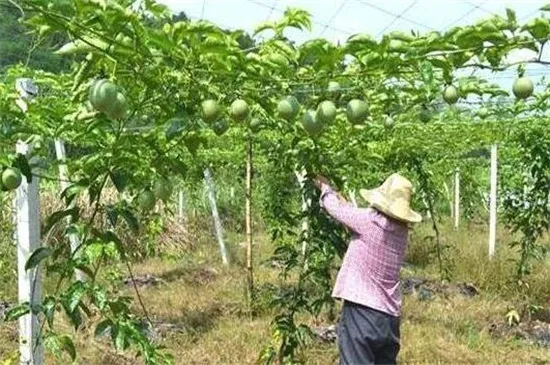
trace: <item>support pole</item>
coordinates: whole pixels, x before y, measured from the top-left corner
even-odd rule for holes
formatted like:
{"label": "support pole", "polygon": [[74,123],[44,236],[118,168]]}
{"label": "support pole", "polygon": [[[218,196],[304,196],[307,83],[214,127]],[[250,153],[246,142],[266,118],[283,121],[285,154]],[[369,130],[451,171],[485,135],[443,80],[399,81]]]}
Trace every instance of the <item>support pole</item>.
{"label": "support pole", "polygon": [[[60,163],[58,168],[59,170],[59,175],[61,190],[64,191],[67,189],[69,180],[68,174],[68,170],[67,166],[65,162],[66,158],[66,154],[64,142],[60,139],[56,139],[55,142],[56,158]],[[79,240],[78,235],[74,233],[70,233],[69,236],[71,251],[75,252],[80,244]],[[85,281],[85,274],[81,271],[77,269],[75,273],[76,280]],[[68,225],[71,224],[71,216],[66,216],[66,222]],[[74,207],[75,203],[74,199],[70,207]]]}
{"label": "support pole", "polygon": [[215,189],[210,169],[207,166],[204,170],[205,185],[207,189],[208,197],[210,203],[214,224],[216,237],[218,241],[220,248],[222,259],[224,266],[229,264],[228,254],[223,238],[223,230],[220,218],[219,217],[216,200],[215,193]]}
{"label": "support pole", "polygon": [[452,199],[451,195],[450,190],[447,183],[445,182],[443,183],[447,200],[448,200],[450,212],[450,216],[453,217],[454,217],[454,208]]}
{"label": "support pole", "polygon": [[[16,215],[18,275],[18,295],[19,303],[30,303],[32,308],[41,305],[41,278],[38,269],[25,270],[25,266],[31,254],[40,247],[39,183],[39,179],[34,175],[31,183],[24,177],[20,186],[16,191]],[[40,325],[38,317],[31,312],[19,318],[20,365],[43,365],[43,347],[40,337]],[[21,141],[17,141],[16,152],[23,155],[29,155],[32,147]]]}
{"label": "support pole", "polygon": [[497,144],[493,144],[491,148],[490,183],[490,199],[489,197],[490,205],[489,240],[489,257],[492,258],[495,252],[496,235],[497,215],[497,179],[498,163],[497,159],[498,155]]}
{"label": "support pole", "polygon": [[[302,231],[302,235],[304,236],[304,240],[302,242],[302,255],[306,256],[307,246],[307,240],[305,237],[306,232],[308,231],[309,225],[307,220],[304,216],[302,219],[302,223],[301,227]],[[295,174],[299,183],[301,189],[303,190],[305,184],[306,174],[305,170],[301,172],[295,171]],[[306,198],[302,192],[301,196],[302,200],[302,204],[301,208],[303,214],[308,211],[309,203]]]}
{"label": "support pole", "polygon": [[246,218],[246,238],[247,254],[246,258],[247,266],[247,286],[249,303],[252,304],[254,287],[253,272],[253,246],[251,210],[252,190],[253,149],[253,144],[251,136],[247,142],[246,171],[246,200],[245,204]]}
{"label": "support pole", "polygon": [[454,228],[457,229],[459,228],[460,218],[460,174],[459,169],[455,169],[454,179],[454,213]]}

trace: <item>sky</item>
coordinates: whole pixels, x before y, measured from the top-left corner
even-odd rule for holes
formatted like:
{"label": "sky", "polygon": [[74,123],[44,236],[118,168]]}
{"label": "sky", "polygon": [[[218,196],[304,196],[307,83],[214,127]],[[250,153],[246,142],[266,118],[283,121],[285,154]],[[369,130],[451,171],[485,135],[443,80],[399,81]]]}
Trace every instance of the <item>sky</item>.
{"label": "sky", "polygon": [[[267,20],[274,20],[281,16],[284,10],[290,6],[307,10],[312,16],[313,26],[311,32],[292,30],[285,34],[299,44],[313,38],[322,37],[331,41],[344,43],[349,36],[359,33],[366,33],[378,39],[382,34],[396,30],[405,31],[414,30],[424,32],[432,30],[443,31],[455,26],[468,25],[496,14],[506,16],[505,8],[511,8],[516,12],[518,21],[523,23],[541,15],[540,8],[550,2],[550,0],[386,0],[211,0],[156,0],[168,6],[175,12],[183,11],[192,19],[205,19],[226,28],[239,29],[252,33],[256,25]],[[509,86],[515,77],[516,67],[497,74],[477,73],[502,86]],[[538,65],[527,65],[527,73],[537,83],[548,68]],[[512,62],[531,58],[535,55],[529,51],[516,51],[508,61]],[[550,61],[550,49],[542,57]]]}

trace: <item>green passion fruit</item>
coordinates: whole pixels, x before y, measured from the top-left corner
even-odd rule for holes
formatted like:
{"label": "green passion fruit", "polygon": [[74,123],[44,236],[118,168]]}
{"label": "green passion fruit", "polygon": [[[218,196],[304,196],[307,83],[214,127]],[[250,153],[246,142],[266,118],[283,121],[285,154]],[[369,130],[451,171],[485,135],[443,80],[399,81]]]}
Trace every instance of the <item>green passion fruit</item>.
{"label": "green passion fruit", "polygon": [[455,104],[459,99],[459,94],[457,88],[452,85],[449,85],[444,89],[443,96],[444,101],[448,104]]}
{"label": "green passion fruit", "polygon": [[322,101],[324,102],[320,103],[317,109],[317,118],[320,122],[325,123],[330,123],[334,121],[336,117],[337,111],[337,110],[333,102],[329,101]]}
{"label": "green passion fruit", "polygon": [[118,90],[116,85],[106,79],[102,79],[94,82],[91,86],[89,90],[89,100],[92,106],[96,109],[103,112],[108,108],[113,105],[117,99]]}
{"label": "green passion fruit", "polygon": [[241,99],[236,99],[231,105],[230,109],[230,113],[232,117],[235,121],[242,121],[246,119],[249,113],[249,107],[246,101],[245,101]]}
{"label": "green passion fruit", "polygon": [[217,120],[221,114],[221,108],[218,102],[214,100],[209,99],[204,101],[203,101],[201,105],[202,107],[203,117],[205,121],[210,122]]}
{"label": "green passion fruit", "polygon": [[9,167],[2,172],[1,178],[1,182],[4,188],[8,190],[13,190],[17,189],[20,185],[22,181],[22,175],[19,169],[14,167]]}
{"label": "green passion fruit", "polygon": [[302,118],[302,125],[308,134],[313,137],[318,135],[322,132],[324,128],[324,123],[317,119],[317,114],[315,110],[307,110],[304,114]]}
{"label": "green passion fruit", "polygon": [[366,102],[362,100],[356,99],[352,99],[348,104],[346,110],[346,114],[348,121],[354,124],[358,124],[363,122],[367,116],[368,112],[368,107]]}
{"label": "green passion fruit", "polygon": [[288,96],[280,101],[277,106],[277,111],[280,117],[288,121],[293,120],[298,115],[300,108],[298,100],[293,96]]}
{"label": "green passion fruit", "polygon": [[109,106],[103,112],[111,119],[120,119],[125,117],[127,113],[127,102],[125,96],[119,92],[116,97],[116,100]]}
{"label": "green passion fruit", "polygon": [[534,86],[533,82],[528,78],[526,77],[523,77],[516,79],[513,85],[513,92],[517,99],[526,99],[531,96],[534,90]]}

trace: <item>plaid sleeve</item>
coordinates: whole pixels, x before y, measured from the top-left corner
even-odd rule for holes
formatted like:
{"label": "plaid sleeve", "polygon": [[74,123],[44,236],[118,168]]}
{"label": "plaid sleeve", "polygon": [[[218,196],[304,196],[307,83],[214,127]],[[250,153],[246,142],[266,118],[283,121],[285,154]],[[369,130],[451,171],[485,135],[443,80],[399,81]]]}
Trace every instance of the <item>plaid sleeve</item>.
{"label": "plaid sleeve", "polygon": [[320,204],[332,218],[343,224],[353,231],[359,233],[363,232],[368,226],[368,221],[370,210],[366,208],[356,208],[350,203],[341,201],[333,189],[329,185],[323,184],[321,189]]}

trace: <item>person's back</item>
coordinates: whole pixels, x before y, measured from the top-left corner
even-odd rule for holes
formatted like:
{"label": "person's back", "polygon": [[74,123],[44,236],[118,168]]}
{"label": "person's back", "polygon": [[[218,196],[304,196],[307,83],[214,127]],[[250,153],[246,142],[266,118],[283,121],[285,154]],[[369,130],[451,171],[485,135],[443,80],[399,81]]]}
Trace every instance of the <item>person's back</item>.
{"label": "person's back", "polygon": [[408,236],[408,230],[406,226],[373,209],[369,209],[362,223],[362,232],[354,232],[338,274],[333,292],[334,297],[354,302],[398,316],[401,308],[401,295],[399,287],[400,268],[406,251]]}
{"label": "person's back", "polygon": [[348,227],[354,233],[338,274],[332,296],[344,300],[344,306],[339,327],[339,344],[342,364],[394,364],[400,347],[399,339],[400,335],[401,294],[399,286],[400,269],[404,258],[408,239],[408,223],[419,222],[422,217],[408,207],[412,185],[405,179],[395,173],[378,189],[361,191],[361,195],[372,204],[370,208],[357,208],[347,202],[333,190],[324,178],[318,178],[317,185],[321,190],[321,204],[332,217]]}

